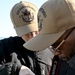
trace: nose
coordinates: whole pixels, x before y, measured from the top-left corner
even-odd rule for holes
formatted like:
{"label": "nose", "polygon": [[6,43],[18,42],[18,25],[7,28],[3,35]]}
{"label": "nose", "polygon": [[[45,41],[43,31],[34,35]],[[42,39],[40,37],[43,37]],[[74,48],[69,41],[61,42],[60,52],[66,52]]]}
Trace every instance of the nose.
{"label": "nose", "polygon": [[32,32],[33,37],[37,36],[36,35],[36,33],[34,32]]}
{"label": "nose", "polygon": [[36,33],[34,32],[30,32],[29,35],[29,37],[35,37],[36,35]]}

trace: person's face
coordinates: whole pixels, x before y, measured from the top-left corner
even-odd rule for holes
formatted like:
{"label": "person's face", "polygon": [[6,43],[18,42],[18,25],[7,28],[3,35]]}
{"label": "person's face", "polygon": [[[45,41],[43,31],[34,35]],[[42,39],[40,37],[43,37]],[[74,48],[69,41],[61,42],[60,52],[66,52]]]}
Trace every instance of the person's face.
{"label": "person's face", "polygon": [[38,31],[33,31],[35,32],[31,32],[22,36],[23,40],[26,42],[30,40],[31,38],[35,37],[38,33]]}
{"label": "person's face", "polygon": [[58,55],[61,59],[66,60],[71,59],[69,58],[75,54],[75,48],[74,50],[75,46],[74,48],[75,43],[74,39],[75,41],[75,36],[74,29],[67,37],[64,41],[64,39],[68,32],[68,31],[60,38],[52,45],[54,49],[53,53],[55,54],[53,55]]}

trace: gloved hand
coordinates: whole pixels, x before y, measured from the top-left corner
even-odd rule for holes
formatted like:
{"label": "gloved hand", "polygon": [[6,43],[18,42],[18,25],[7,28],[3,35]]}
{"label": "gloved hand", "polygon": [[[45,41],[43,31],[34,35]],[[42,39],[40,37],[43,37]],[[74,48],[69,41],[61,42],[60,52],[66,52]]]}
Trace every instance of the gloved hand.
{"label": "gloved hand", "polygon": [[24,66],[22,66],[20,70],[19,75],[35,75],[28,67]]}

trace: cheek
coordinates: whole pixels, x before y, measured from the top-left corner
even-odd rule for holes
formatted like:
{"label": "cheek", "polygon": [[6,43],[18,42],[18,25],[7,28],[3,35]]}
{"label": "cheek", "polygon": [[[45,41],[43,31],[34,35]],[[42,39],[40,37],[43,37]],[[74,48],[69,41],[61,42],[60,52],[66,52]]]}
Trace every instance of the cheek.
{"label": "cheek", "polygon": [[72,45],[67,45],[63,47],[62,50],[62,55],[67,56],[71,55],[73,51],[73,49]]}
{"label": "cheek", "polygon": [[33,38],[32,36],[27,38],[28,40],[28,41]]}

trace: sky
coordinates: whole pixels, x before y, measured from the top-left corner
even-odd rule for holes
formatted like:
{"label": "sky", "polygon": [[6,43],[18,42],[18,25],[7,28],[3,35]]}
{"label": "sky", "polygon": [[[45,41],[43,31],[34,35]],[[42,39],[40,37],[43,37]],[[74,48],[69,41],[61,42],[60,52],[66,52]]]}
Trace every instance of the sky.
{"label": "sky", "polygon": [[1,0],[0,3],[0,37],[5,37],[16,36],[16,33],[13,27],[10,17],[10,11],[15,4],[21,1],[24,1],[31,2],[37,6],[38,8],[39,9],[42,4],[46,1],[48,0]]}

